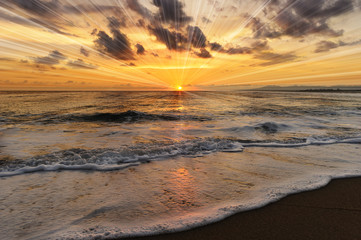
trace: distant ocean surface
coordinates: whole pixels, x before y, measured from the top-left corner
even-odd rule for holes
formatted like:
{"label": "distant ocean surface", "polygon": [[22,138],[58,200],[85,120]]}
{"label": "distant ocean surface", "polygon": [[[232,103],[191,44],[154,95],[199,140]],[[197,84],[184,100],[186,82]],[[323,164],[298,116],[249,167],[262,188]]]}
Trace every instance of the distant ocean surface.
{"label": "distant ocean surface", "polygon": [[238,212],[259,207],[279,199],[289,194],[325,186],[332,178],[355,176],[361,176],[361,93],[249,92],[0,92],[0,235],[2,239],[106,239],[184,230],[216,221]]}

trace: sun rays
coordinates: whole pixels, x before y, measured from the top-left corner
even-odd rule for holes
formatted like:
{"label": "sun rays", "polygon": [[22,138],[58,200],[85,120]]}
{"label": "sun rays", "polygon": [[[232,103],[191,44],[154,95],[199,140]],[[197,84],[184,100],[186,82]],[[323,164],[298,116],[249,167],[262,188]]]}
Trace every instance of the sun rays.
{"label": "sun rays", "polygon": [[[360,26],[357,20],[360,14],[359,1],[353,1],[336,8],[341,0],[333,1],[323,0],[319,2],[282,0],[277,4],[272,0],[242,1],[209,0],[195,1],[181,0],[161,1],[132,1],[126,0],[101,2],[97,0],[86,2],[75,0],[47,1],[23,0],[15,1],[5,0],[0,5],[0,43],[2,54],[0,61],[2,76],[0,87],[4,89],[45,89],[150,90],[169,90],[187,87],[187,90],[233,86],[237,89],[243,85],[292,84],[310,84],[310,78],[316,84],[338,84],[335,78],[339,77],[342,84],[356,84],[360,77],[357,67],[361,62],[361,58],[354,55],[359,52],[361,41]],[[64,56],[60,58],[51,55],[55,50]],[[348,21],[346,26],[337,24],[341,21]],[[313,69],[309,64],[318,65],[317,69]]]}

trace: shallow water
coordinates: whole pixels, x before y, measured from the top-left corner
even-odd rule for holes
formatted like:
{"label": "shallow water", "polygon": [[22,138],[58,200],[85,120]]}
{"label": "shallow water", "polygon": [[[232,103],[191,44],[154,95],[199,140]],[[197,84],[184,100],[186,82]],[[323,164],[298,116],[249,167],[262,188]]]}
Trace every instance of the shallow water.
{"label": "shallow water", "polygon": [[45,92],[27,93],[8,92],[0,94],[0,179],[1,183],[0,202],[1,209],[0,236],[7,234],[8,239],[35,239],[112,237],[147,234],[186,229],[221,219],[236,212],[261,206],[291,193],[324,186],[331,178],[361,175],[360,147],[361,139],[361,94],[329,93],[222,92],[69,92],[49,93]]}

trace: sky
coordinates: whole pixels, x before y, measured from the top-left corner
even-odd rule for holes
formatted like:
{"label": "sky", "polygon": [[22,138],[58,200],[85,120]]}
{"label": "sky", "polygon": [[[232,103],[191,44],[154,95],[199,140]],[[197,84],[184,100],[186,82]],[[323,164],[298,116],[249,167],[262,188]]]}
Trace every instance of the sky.
{"label": "sky", "polygon": [[270,85],[288,86],[299,85],[316,86],[361,85],[361,0],[179,0],[0,0],[0,90],[176,90],[180,86],[185,90],[218,90],[247,89]]}

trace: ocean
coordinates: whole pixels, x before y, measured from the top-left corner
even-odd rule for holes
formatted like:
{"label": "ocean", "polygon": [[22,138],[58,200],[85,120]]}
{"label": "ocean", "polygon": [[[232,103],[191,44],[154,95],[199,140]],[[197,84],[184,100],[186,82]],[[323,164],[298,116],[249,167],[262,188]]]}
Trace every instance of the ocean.
{"label": "ocean", "polygon": [[322,187],[334,178],[361,176],[361,93],[276,92],[237,91],[233,92],[0,92],[0,235],[2,239],[108,239],[120,237],[139,236],[184,230],[214,222],[236,213],[260,207],[280,199],[290,194]]}

